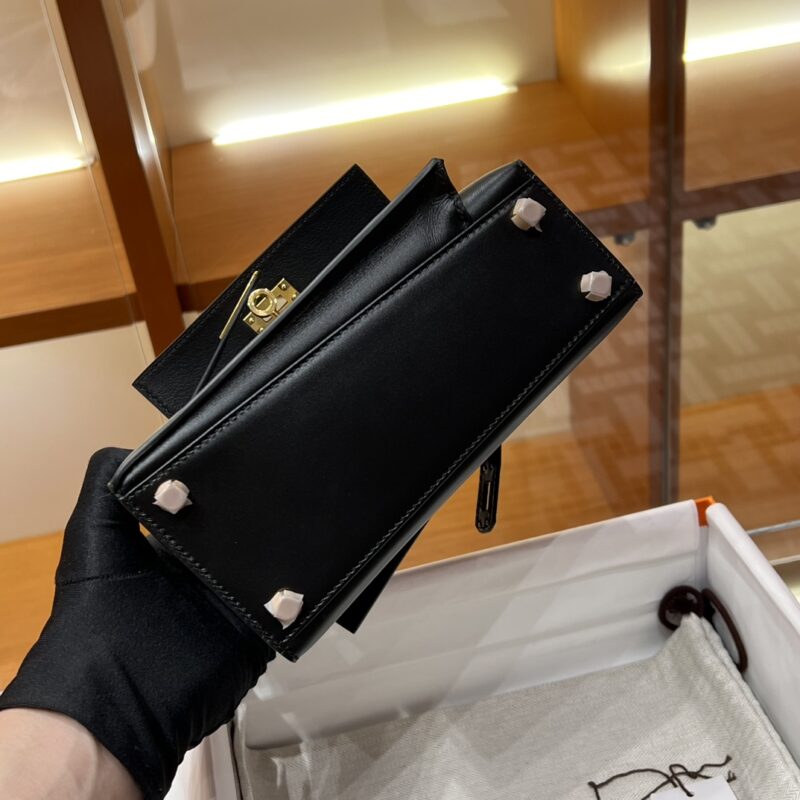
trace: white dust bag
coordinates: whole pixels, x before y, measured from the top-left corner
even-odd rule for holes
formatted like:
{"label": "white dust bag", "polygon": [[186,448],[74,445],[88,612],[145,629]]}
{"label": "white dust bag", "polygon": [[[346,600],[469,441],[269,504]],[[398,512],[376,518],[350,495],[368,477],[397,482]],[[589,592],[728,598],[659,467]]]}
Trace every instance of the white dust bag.
{"label": "white dust bag", "polygon": [[[271,749],[251,749],[237,736],[236,757],[243,796],[246,800],[479,800],[490,798],[520,800],[641,800],[665,782],[664,774],[702,771],[703,777],[722,776],[738,800],[797,800],[800,796],[800,771],[730,658],[714,629],[705,621],[690,615],[655,656],[633,663],[548,684],[492,696],[466,705],[435,708],[424,713]],[[632,770],[651,770],[613,779]]]}

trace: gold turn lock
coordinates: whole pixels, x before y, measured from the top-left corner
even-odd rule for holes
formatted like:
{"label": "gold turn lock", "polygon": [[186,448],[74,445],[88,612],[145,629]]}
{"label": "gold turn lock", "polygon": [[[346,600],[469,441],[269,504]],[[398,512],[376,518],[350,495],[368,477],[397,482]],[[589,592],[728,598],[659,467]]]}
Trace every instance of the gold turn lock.
{"label": "gold turn lock", "polygon": [[257,334],[263,332],[296,298],[298,294],[297,290],[284,278],[279,281],[272,289],[258,288],[252,291],[247,298],[247,306],[249,311],[244,318],[244,322]]}

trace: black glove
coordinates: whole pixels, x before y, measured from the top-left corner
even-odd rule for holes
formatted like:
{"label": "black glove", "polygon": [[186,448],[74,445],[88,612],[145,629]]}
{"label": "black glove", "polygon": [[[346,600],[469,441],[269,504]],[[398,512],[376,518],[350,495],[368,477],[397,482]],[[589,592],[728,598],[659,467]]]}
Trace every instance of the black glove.
{"label": "black glove", "polygon": [[39,708],[60,712],[82,723],[129,771],[147,798],[163,798],[186,751],[229,719],[248,689],[252,686],[275,654],[193,577],[179,565],[158,554],[141,532],[137,523],[107,490],[107,483],[128,451],[108,447],[95,453],[90,460],[78,502],[66,528],[52,613],[39,639],[25,659],[16,678],[0,698],[0,709],[15,707]]}

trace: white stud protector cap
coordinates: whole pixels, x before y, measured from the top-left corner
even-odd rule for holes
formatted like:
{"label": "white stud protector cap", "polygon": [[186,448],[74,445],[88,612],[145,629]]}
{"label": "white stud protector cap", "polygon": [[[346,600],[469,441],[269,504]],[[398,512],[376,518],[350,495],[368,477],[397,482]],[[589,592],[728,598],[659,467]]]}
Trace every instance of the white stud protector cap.
{"label": "white stud protector cap", "polygon": [[586,273],[581,277],[580,290],[585,295],[587,300],[597,302],[607,299],[610,296],[612,287],[612,277],[605,271],[599,271]]}
{"label": "white stud protector cap", "polygon": [[519,198],[513,207],[511,219],[516,226],[523,230],[527,230],[532,227],[541,232],[541,228],[539,224],[546,213],[546,208],[541,204],[531,198]]}
{"label": "white stud protector cap", "polygon": [[290,626],[297,618],[302,608],[304,595],[287,589],[282,589],[277,592],[265,605],[266,610],[279,621],[284,629]]}
{"label": "white stud protector cap", "polygon": [[168,480],[161,483],[156,490],[154,498],[154,505],[174,515],[184,507],[193,504],[188,498],[189,490],[185,484],[177,480]]}

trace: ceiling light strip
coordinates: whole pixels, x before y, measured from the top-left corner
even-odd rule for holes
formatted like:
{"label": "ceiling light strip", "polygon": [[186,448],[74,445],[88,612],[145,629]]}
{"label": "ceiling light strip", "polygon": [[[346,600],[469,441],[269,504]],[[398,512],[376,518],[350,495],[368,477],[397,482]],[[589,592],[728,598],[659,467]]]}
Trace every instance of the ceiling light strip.
{"label": "ceiling light strip", "polygon": [[93,163],[93,158],[55,155],[0,162],[0,183],[6,183],[46,175],[70,171],[85,167]]}

